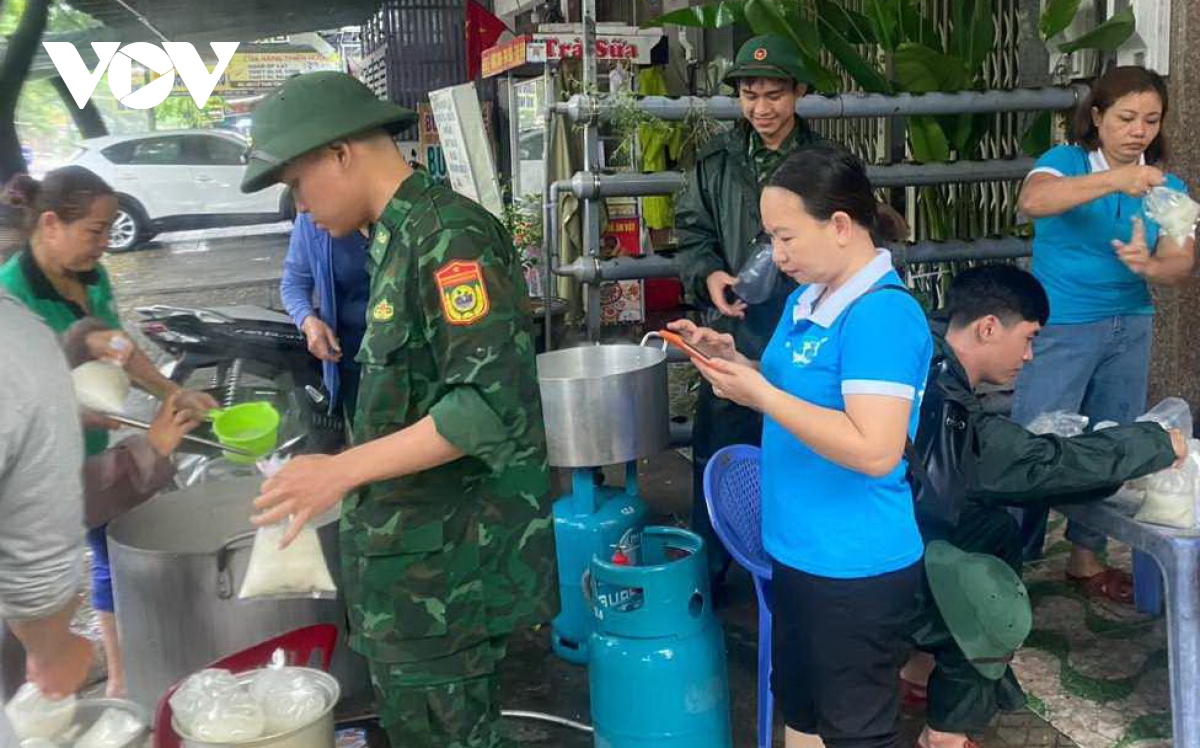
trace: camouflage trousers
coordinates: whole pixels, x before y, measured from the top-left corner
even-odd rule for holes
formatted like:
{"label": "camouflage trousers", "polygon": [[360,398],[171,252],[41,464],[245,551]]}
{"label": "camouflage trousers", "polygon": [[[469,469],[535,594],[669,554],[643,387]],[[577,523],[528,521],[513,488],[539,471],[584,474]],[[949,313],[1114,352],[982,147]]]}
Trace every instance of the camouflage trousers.
{"label": "camouflage trousers", "polygon": [[[1010,666],[997,682],[984,677],[969,661],[951,634],[925,581],[918,613],[911,629],[913,642],[917,648],[934,655],[936,665],[928,684],[927,724],[934,730],[955,733],[973,733],[985,730],[999,711],[1015,711],[1025,706],[1026,698]],[[988,554],[999,558],[1019,572],[1021,563],[1021,545],[1018,527],[1012,516],[1003,508],[968,505],[963,511],[956,527],[944,539],[966,552]]]}
{"label": "camouflage trousers", "polygon": [[391,745],[397,748],[513,748],[514,744],[501,736],[499,707],[500,685],[496,666],[504,658],[506,637],[496,637],[468,650],[434,660],[408,663],[370,662],[371,676],[376,694],[381,723],[387,734]]}

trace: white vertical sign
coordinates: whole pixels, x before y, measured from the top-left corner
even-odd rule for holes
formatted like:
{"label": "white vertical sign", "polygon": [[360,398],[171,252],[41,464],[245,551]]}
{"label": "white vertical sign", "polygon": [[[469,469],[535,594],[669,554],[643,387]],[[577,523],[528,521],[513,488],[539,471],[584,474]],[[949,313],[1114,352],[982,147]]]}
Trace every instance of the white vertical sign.
{"label": "white vertical sign", "polygon": [[429,97],[444,153],[448,177],[454,190],[480,204],[499,218],[503,216],[503,205],[497,173],[474,83],[468,83],[430,92]]}

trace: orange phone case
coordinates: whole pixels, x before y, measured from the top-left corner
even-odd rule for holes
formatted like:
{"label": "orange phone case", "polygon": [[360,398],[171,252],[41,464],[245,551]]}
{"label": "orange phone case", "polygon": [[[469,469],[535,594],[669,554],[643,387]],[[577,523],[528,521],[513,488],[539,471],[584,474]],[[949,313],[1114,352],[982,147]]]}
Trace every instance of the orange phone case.
{"label": "orange phone case", "polygon": [[710,360],[711,356],[693,345],[687,342],[678,334],[668,330],[660,330],[658,333],[665,341],[681,350],[690,357],[699,358],[704,361]]}

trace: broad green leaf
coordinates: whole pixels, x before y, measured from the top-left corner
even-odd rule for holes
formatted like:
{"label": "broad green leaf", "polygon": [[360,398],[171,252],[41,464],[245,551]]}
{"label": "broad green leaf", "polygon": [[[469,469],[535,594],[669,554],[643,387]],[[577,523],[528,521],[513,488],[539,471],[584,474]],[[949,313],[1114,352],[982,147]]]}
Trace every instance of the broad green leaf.
{"label": "broad green leaf", "polygon": [[918,43],[940,52],[943,51],[942,40],[936,24],[924,14],[913,0],[902,0],[900,9],[901,19],[901,38],[902,42]]}
{"label": "broad green leaf", "polygon": [[949,159],[950,147],[945,134],[934,118],[926,116],[915,116],[908,119],[909,140],[914,160],[920,163],[943,163]]}
{"label": "broad green leaf", "polygon": [[754,35],[772,34],[791,39],[802,53],[814,59],[820,55],[820,38],[812,24],[805,23],[793,6],[795,0],[746,0],[744,7],[745,18]]}
{"label": "broad green leaf", "polygon": [[1039,32],[1043,41],[1047,41],[1065,30],[1071,24],[1078,13],[1081,0],[1048,0],[1039,20]]}
{"label": "broad green leaf", "polygon": [[657,27],[670,25],[699,28],[714,29],[746,24],[743,8],[746,0],[723,0],[719,2],[684,8],[663,15],[644,23],[642,27]]}
{"label": "broad green leaf", "polygon": [[823,26],[823,38],[826,48],[846,71],[864,90],[874,93],[892,93],[893,87],[886,77],[878,70],[876,66],[859,54],[838,31],[831,26]]}
{"label": "broad green leaf", "polygon": [[1027,155],[1035,158],[1040,156],[1051,148],[1053,140],[1054,113],[1049,111],[1044,111],[1037,116],[1023,135],[1021,141],[1022,151]]}
{"label": "broad green leaf", "polygon": [[1113,16],[1091,31],[1076,39],[1059,45],[1059,51],[1068,54],[1084,49],[1094,49],[1112,53],[1125,42],[1133,33],[1135,29],[1135,18],[1131,7],[1127,7]]}
{"label": "broad green leaf", "polygon": [[995,42],[995,29],[992,13],[992,3],[985,0],[957,0],[954,4],[947,48],[949,52],[960,59],[973,76],[979,75],[983,65]]}
{"label": "broad green leaf", "polygon": [[815,88],[822,93],[836,93],[842,85],[840,77],[823,64],[818,58],[807,55],[802,50],[800,54],[805,66],[816,79]]}
{"label": "broad green leaf", "polygon": [[843,3],[832,0],[816,0],[817,18],[818,26],[824,37],[824,29],[831,26],[846,42],[852,45],[865,44],[877,44],[870,22],[865,15],[844,7]]}
{"label": "broad green leaf", "polygon": [[962,60],[918,44],[904,43],[898,48],[893,57],[896,78],[904,91],[914,93],[925,93],[937,91],[951,92],[964,90],[970,86],[971,78]]}
{"label": "broad green leaf", "polygon": [[896,12],[896,0],[865,0],[864,11],[869,21],[878,44],[887,52],[891,52],[896,49],[898,42],[896,31],[899,25],[899,16]]}

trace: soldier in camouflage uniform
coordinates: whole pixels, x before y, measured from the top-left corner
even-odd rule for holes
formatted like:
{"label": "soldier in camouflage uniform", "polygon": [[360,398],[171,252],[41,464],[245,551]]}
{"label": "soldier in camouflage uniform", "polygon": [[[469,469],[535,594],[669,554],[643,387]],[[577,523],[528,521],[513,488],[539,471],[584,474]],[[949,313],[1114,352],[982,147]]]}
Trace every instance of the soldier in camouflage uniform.
{"label": "soldier in camouflage uniform", "polygon": [[292,519],[291,533],[341,500],[342,579],[351,625],[350,647],[368,658],[383,725],[396,748],[481,748],[507,745],[498,733],[498,665],[505,655],[506,638],[516,627],[547,620],[556,608],[548,470],[523,274],[509,235],[488,211],[409,167],[390,137],[416,120],[412,113],[374,97],[366,87],[345,74],[321,72],[291,78],[259,105],[254,115],[252,149],[242,189],[254,192],[280,180],[292,189],[298,208],[336,236],[373,226],[368,262],[371,282],[367,332],[358,357],[362,375],[354,427],[355,447],[339,455],[298,457],[262,487],[257,524]]}
{"label": "soldier in camouflage uniform", "polygon": [[[795,283],[780,273],[772,296],[762,303],[750,306],[727,296],[736,276],[757,250],[755,239],[762,230],[759,203],[761,189],[784,158],[799,149],[821,140],[795,113],[795,104],[813,81],[797,53],[795,44],[782,37],[768,35],[752,38],[742,46],[725,81],[738,89],[744,119],[729,131],[714,138],[699,152],[696,166],[688,176],[686,193],[677,201],[676,225],[682,281],[689,301],[705,313],[704,325],[734,335],[738,350],[757,360],[774,330]],[[712,531],[703,497],[703,475],[708,459],[722,447],[733,444],[759,444],[763,419],[751,409],[714,397],[710,383],[701,380],[693,431],[693,499],[692,528],[706,540],[714,584],[719,584],[730,557]]]}

